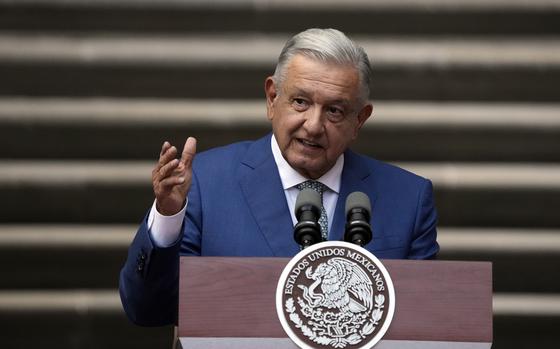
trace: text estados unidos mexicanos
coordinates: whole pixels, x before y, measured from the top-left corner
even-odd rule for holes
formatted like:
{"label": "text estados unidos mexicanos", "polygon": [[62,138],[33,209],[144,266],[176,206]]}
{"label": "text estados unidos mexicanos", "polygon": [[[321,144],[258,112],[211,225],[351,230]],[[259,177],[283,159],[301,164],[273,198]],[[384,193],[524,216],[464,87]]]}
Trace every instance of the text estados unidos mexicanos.
{"label": "text estados unidos mexicanos", "polygon": [[299,261],[293,268],[285,283],[284,294],[292,294],[294,285],[300,273],[310,266],[310,261],[313,262],[321,258],[338,256],[341,257],[347,256],[346,257],[355,261],[360,264],[371,274],[376,285],[377,291],[381,292],[385,290],[384,281],[381,274],[374,264],[369,261],[370,260],[357,252],[351,250],[347,250],[343,248],[333,248],[329,249],[324,249],[313,252],[305,258]]}

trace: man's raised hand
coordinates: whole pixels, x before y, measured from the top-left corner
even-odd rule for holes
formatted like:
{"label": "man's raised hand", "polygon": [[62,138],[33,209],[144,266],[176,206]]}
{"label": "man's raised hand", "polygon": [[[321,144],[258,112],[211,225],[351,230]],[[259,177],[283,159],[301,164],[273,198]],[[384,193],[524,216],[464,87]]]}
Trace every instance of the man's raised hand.
{"label": "man's raised hand", "polygon": [[159,213],[167,216],[176,214],[182,209],[192,182],[192,164],[196,151],[196,139],[190,136],[186,141],[180,159],[177,159],[177,148],[166,141],[162,146],[158,162],[152,172],[152,181],[154,192],[156,199],[156,207]]}

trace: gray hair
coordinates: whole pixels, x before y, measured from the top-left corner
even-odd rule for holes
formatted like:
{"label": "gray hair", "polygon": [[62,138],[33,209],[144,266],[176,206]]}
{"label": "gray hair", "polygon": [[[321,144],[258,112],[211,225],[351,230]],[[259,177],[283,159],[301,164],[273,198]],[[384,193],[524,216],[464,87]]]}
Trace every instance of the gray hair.
{"label": "gray hair", "polygon": [[286,43],[279,57],[275,72],[273,78],[275,83],[279,86],[284,82],[286,73],[286,67],[292,58],[296,55],[301,55],[327,63],[335,63],[343,65],[348,65],[356,68],[359,74],[361,85],[361,98],[364,102],[368,100],[369,96],[369,89],[371,70],[369,59],[363,48],[358,45],[351,40],[343,33],[335,29],[324,29],[312,28],[295,35]]}

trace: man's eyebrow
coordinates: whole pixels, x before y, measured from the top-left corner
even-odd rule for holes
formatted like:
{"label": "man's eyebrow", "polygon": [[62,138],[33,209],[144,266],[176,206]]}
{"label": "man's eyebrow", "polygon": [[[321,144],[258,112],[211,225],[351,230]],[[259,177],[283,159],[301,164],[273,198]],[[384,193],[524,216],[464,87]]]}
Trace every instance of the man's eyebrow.
{"label": "man's eyebrow", "polygon": [[[346,106],[350,106],[352,104],[349,100],[345,99],[335,99],[331,100],[327,99],[326,100],[324,104],[328,104],[330,105],[334,104],[338,104]],[[312,94],[307,91],[299,88],[293,91],[290,95],[290,97],[299,96],[308,96]]]}
{"label": "man's eyebrow", "polygon": [[353,108],[352,104],[349,100],[343,99],[335,99],[333,100],[326,100],[324,104],[326,106],[340,106],[346,110],[350,110]]}
{"label": "man's eyebrow", "polygon": [[331,100],[327,100],[328,104],[340,104],[346,106],[351,105],[350,101],[346,99],[337,99],[330,101]]}
{"label": "man's eyebrow", "polygon": [[297,96],[299,95],[308,96],[311,94],[306,91],[298,88],[299,89],[295,89],[290,95],[291,96]]}

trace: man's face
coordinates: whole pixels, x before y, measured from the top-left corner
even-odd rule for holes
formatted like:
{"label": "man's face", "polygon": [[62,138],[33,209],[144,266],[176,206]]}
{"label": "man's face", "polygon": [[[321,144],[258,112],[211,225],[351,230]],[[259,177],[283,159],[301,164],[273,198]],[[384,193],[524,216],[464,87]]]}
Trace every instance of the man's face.
{"label": "man's face", "polygon": [[286,77],[279,88],[269,76],[264,84],[267,97],[267,114],[272,123],[273,132],[283,156],[290,165],[303,176],[314,179],[318,178],[335,165],[337,159],[357,136],[359,130],[372,112],[371,104],[360,102],[360,83],[358,71],[352,67],[320,62],[297,54],[291,60],[286,68]]}

